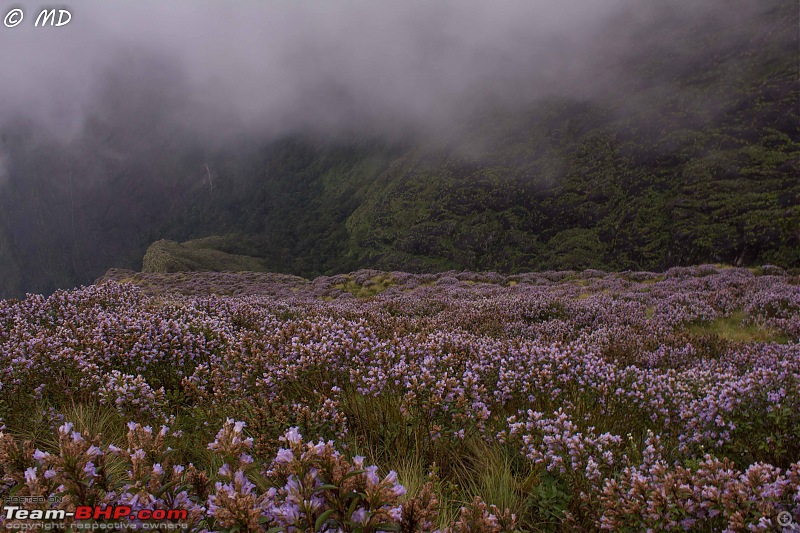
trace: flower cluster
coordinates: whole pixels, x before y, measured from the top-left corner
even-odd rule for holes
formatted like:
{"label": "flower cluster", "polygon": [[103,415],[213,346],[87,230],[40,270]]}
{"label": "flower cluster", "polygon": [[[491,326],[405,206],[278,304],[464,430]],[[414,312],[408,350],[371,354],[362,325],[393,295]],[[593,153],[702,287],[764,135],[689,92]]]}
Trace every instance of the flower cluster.
{"label": "flower cluster", "polygon": [[[66,495],[65,499],[50,498],[56,508],[74,510],[76,505],[127,505],[135,511],[161,509],[186,510],[181,522],[192,531],[317,531],[324,532],[357,531],[391,531],[402,525],[404,531],[433,531],[436,518],[436,501],[427,486],[416,498],[404,498],[406,491],[393,471],[381,477],[376,466],[365,466],[363,457],[346,458],[335,449],[332,442],[305,442],[295,427],[288,430],[282,439],[286,444],[268,464],[261,463],[248,454],[253,440],[243,435],[244,422],[229,419],[208,447],[222,463],[216,474],[213,490],[209,477],[192,466],[172,463],[169,446],[170,430],[165,426],[158,431],[133,423],[129,424],[126,450],[114,445],[103,446],[99,439],[74,431],[72,422],[59,428],[59,453],[32,451],[27,444],[22,447],[28,463],[20,479],[10,480],[19,485],[17,494],[46,497]],[[8,434],[0,433],[1,453],[8,459],[19,447]],[[112,455],[125,468],[107,469],[107,455]],[[486,515],[486,520],[494,520],[493,515]],[[37,504],[25,504],[31,509]]]}
{"label": "flower cluster", "polygon": [[[225,273],[125,274],[133,283],[107,282],[45,297],[0,301],[0,418],[15,432],[38,420],[60,420],[58,449],[0,438],[3,491],[20,485],[33,495],[61,491],[81,501],[119,501],[156,510],[170,506],[188,510],[190,521],[212,528],[376,529],[381,523],[415,523],[433,529],[437,493],[410,503],[387,464],[381,474],[340,453],[381,444],[418,453],[430,466],[475,439],[519,453],[531,475],[521,490],[530,492],[546,478],[573,494],[559,521],[595,527],[758,527],[783,510],[797,514],[800,419],[800,278],[770,267],[756,271],[705,265],[659,273],[549,272],[511,275],[459,272],[419,275],[365,271],[307,281],[291,276]],[[73,405],[98,405],[122,421],[133,420],[127,444],[102,443],[63,421]],[[207,453],[217,461],[212,468],[179,463],[175,433],[166,427],[180,427],[206,443],[223,426]],[[459,518],[461,530],[517,527],[511,516],[478,501]],[[37,412],[13,408],[20,398],[30,399]],[[634,523],[624,517],[634,509],[641,520]],[[110,473],[125,467],[123,479]]]}

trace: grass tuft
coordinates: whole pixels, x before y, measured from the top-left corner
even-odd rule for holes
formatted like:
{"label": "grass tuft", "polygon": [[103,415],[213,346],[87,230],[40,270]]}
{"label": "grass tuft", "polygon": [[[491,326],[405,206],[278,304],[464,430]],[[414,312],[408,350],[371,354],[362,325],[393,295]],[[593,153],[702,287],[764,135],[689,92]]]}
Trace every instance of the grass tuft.
{"label": "grass tuft", "polygon": [[711,322],[703,322],[693,325],[689,330],[696,335],[714,335],[727,341],[740,343],[759,342],[769,343],[774,342],[784,344],[788,342],[788,336],[780,334],[771,329],[755,324],[745,324],[746,315],[744,311],[738,311],[727,317],[720,317]]}
{"label": "grass tuft", "polygon": [[395,285],[397,281],[389,274],[381,274],[366,281],[363,285],[354,280],[350,279],[348,281],[334,285],[333,288],[348,292],[359,298],[368,298],[376,295]]}

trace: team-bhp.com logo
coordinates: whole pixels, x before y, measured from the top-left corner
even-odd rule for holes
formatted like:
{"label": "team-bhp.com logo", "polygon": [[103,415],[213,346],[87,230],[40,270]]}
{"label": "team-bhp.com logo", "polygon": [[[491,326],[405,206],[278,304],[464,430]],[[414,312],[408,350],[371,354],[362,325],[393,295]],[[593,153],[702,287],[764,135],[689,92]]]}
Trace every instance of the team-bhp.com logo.
{"label": "team-bhp.com logo", "polygon": [[[183,529],[188,515],[186,509],[142,509],[135,511],[129,506],[77,506],[74,512],[61,509],[27,509],[13,505],[3,505],[3,514],[6,529],[28,530],[35,529],[67,529],[66,520],[73,519],[72,528],[87,530],[148,529]],[[96,522],[101,519],[105,522]]]}

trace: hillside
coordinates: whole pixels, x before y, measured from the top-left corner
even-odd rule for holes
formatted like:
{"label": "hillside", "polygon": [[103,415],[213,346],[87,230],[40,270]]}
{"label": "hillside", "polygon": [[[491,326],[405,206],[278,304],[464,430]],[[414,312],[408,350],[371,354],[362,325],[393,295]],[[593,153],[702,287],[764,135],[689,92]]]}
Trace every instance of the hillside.
{"label": "hillside", "polygon": [[110,80],[79,139],[65,146],[31,124],[17,123],[1,131],[10,177],[0,188],[0,270],[4,274],[0,296],[19,296],[25,291],[45,292],[89,282],[110,267],[142,269],[142,259],[160,252],[160,261],[144,261],[144,270],[263,270],[311,277],[368,268],[424,272],[457,269],[508,272],[554,269],[665,270],[673,266],[706,263],[800,267],[800,87],[798,83],[798,14],[795,4],[764,1],[757,16],[743,25],[714,24],[711,17],[692,21],[663,19],[658,28],[644,27],[625,35],[643,44],[608,53],[605,78],[580,93],[564,93],[510,107],[501,101],[489,101],[443,135],[387,139],[355,134],[329,138],[300,132],[272,140],[234,138],[222,144],[204,147],[188,141],[166,121],[172,100],[155,94],[116,106],[114,95],[141,77],[135,70]]}

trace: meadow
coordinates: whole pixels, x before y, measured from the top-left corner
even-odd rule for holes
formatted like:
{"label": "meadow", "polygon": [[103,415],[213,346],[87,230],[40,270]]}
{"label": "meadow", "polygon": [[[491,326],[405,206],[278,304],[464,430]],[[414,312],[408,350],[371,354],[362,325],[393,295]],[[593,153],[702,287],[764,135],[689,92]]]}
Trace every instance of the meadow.
{"label": "meadow", "polygon": [[788,517],[800,524],[800,276],[770,266],[748,269],[704,265],[653,272],[606,273],[594,270],[503,275],[492,273],[450,272],[436,274],[366,271],[312,280],[264,273],[204,273],[146,274],[116,271],[93,286],[0,302],[0,496],[59,496],[27,507],[74,509],[76,505],[129,505],[135,509],[185,509],[187,531],[493,532],[536,531],[775,531]]}

